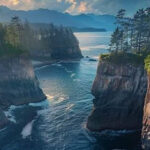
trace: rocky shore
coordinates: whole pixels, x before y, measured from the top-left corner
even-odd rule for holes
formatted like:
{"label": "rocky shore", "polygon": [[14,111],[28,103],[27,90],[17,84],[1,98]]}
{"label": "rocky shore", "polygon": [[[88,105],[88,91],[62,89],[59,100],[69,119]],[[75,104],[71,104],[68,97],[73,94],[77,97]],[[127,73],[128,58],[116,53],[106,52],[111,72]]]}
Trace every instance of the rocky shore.
{"label": "rocky shore", "polygon": [[3,111],[4,111],[12,105],[16,105],[14,106],[37,102],[39,102],[46,99],[46,97],[43,92],[39,86],[39,83],[34,73],[34,72],[31,61],[30,60],[27,55],[23,55],[21,56],[20,56],[0,58],[0,105],[0,128],[2,128],[8,123],[8,119],[7,118],[4,114]]}

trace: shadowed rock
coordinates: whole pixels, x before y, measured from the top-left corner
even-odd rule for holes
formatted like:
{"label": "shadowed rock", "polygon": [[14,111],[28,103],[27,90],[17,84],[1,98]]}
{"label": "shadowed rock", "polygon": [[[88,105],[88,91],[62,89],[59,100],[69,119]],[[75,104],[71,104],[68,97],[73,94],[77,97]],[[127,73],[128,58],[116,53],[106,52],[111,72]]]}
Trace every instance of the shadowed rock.
{"label": "shadowed rock", "polygon": [[14,105],[21,105],[36,102],[38,102],[46,99],[46,97],[43,92],[39,86],[39,83],[34,73],[34,71],[31,62],[27,56],[23,55],[24,56],[20,56],[3,58],[0,59],[0,109],[0,116],[1,114],[0,121],[0,128],[4,126],[7,122],[7,120],[2,111],[3,110],[8,108],[9,106]]}
{"label": "shadowed rock", "polygon": [[101,61],[103,62],[99,62],[97,73],[92,89],[92,94],[96,97],[93,101],[94,105],[93,110],[91,114],[88,119],[87,126],[90,130],[95,131],[100,131],[105,129],[122,130],[126,129],[127,130],[133,130],[131,129],[137,130],[142,128],[142,121],[143,111],[144,99],[146,92],[147,86],[147,82],[146,73],[143,66],[135,66],[131,64],[122,64],[124,65],[117,64],[119,65],[115,64]]}

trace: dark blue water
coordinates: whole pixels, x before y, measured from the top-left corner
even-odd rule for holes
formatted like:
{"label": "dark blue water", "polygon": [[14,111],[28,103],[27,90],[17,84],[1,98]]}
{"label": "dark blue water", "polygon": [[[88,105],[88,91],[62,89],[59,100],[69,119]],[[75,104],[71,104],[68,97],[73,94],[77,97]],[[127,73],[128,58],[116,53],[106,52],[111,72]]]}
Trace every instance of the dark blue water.
{"label": "dark blue water", "polygon": [[[22,117],[22,119],[27,120],[31,117],[30,121],[24,122],[20,121],[17,126],[13,125],[12,126],[9,131],[0,131],[4,134],[0,138],[0,150],[103,150],[112,149],[111,147],[107,148],[106,149],[107,145],[112,145],[111,141],[116,146],[128,139],[130,145],[131,143],[128,137],[120,137],[118,133],[114,133],[118,139],[114,141],[114,137],[110,136],[108,137],[104,131],[97,139],[97,134],[91,133],[86,129],[86,124],[87,118],[91,111],[93,105],[92,102],[93,97],[91,94],[91,90],[92,84],[96,74],[97,65],[98,61],[89,61],[89,58],[85,58],[80,61],[61,62],[56,64],[40,67],[35,70],[37,76],[40,82],[41,87],[47,96],[47,100],[45,102],[34,105],[30,103],[30,106],[23,106],[20,108],[11,108],[9,113],[16,117],[10,117],[13,122],[18,118]],[[106,53],[110,38],[110,33],[76,33],[76,35],[79,40],[83,55],[98,59],[100,53]],[[38,112],[38,115],[32,120],[32,116],[33,112]],[[130,138],[132,139],[136,137],[131,135]],[[36,106],[42,106],[42,109]],[[4,135],[6,135],[9,133],[9,137]],[[25,113],[19,113],[21,112],[26,112]]]}

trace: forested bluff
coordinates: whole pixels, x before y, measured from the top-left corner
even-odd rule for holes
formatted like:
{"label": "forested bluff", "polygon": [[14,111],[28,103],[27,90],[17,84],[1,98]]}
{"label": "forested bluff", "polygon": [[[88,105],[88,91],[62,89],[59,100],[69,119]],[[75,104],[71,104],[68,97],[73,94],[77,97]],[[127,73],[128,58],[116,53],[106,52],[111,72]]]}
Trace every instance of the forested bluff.
{"label": "forested bluff", "polygon": [[[37,28],[33,25],[27,22],[22,23],[20,19],[16,16],[11,19],[11,21],[9,24],[5,24],[1,23],[0,26],[0,128],[3,128],[12,123],[6,113],[11,106],[15,106],[26,105],[30,103],[34,103],[42,101],[46,99],[45,95],[40,87],[37,77],[35,75],[32,63],[32,60],[48,61],[57,60],[64,60],[79,59],[83,57],[80,50],[78,41],[71,30],[71,29],[63,27],[57,27],[51,24],[46,28]],[[29,118],[32,120],[34,116]]]}

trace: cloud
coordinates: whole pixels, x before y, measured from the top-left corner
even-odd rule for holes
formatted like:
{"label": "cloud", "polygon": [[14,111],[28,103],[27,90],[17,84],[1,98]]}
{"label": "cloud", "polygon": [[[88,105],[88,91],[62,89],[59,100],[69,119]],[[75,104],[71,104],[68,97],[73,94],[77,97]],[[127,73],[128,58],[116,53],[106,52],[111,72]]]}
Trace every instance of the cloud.
{"label": "cloud", "polygon": [[18,5],[19,1],[20,0],[6,0],[8,1],[4,0],[1,0],[0,3],[2,5],[11,6]]}
{"label": "cloud", "polygon": [[74,14],[79,13],[89,12],[88,11],[87,2],[83,1],[71,0],[65,0],[66,4],[67,2],[71,4],[71,5],[66,11],[66,12]]}
{"label": "cloud", "polygon": [[20,9],[27,10],[32,9],[45,8],[57,10],[63,12],[68,12],[73,14],[84,13],[88,13],[107,14],[116,14],[118,10],[122,8],[127,9],[128,14],[132,14],[138,9],[143,7],[144,8],[150,6],[150,0],[0,0],[0,5],[4,5],[10,7],[8,8],[16,9]]}
{"label": "cloud", "polygon": [[71,5],[66,11],[66,12],[71,13],[76,9],[77,4],[76,0],[65,0],[66,3],[70,3]]}
{"label": "cloud", "polygon": [[80,13],[84,13],[84,12],[88,11],[87,4],[86,2],[80,2],[80,4],[78,8],[78,12]]}

